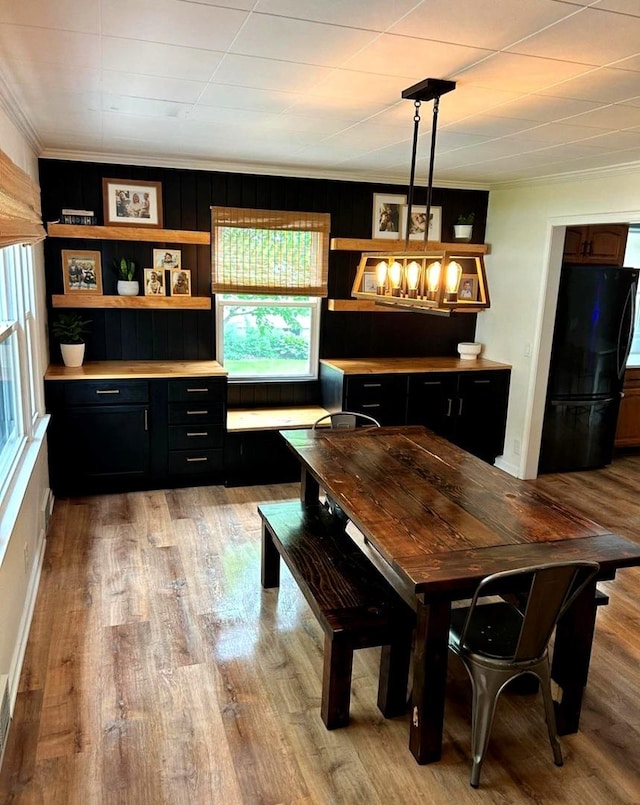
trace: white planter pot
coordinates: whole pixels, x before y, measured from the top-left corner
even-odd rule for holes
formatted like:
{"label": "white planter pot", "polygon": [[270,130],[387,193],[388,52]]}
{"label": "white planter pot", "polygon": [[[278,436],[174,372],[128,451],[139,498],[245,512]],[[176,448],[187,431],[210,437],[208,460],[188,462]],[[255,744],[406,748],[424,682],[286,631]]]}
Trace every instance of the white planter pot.
{"label": "white planter pot", "polygon": [[61,344],[61,351],[64,364],[69,367],[78,367],[82,365],[85,351],[85,343],[79,343],[77,344]]}
{"label": "white planter pot", "polygon": [[473,225],[462,225],[456,224],[458,225],[454,225],[454,234],[456,240],[471,241]]}
{"label": "white planter pot", "polygon": [[139,282],[135,280],[130,281],[124,280],[118,280],[117,285],[117,290],[119,295],[132,296],[138,295],[139,291]]}

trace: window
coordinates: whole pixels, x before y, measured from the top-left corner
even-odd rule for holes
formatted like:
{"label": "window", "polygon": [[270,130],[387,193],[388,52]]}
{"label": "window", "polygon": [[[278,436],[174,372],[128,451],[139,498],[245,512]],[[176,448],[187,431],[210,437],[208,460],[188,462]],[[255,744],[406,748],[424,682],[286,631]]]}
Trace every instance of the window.
{"label": "window", "polygon": [[32,246],[10,246],[0,250],[0,505],[11,482],[15,466],[27,441],[31,437],[39,415],[40,403],[37,380],[36,353],[34,334],[35,320],[35,302]]}
{"label": "window", "polygon": [[[628,233],[627,243],[623,265],[633,267],[640,267],[640,226],[636,225],[630,225]],[[636,296],[636,314],[632,344],[627,363],[635,366],[640,364],[640,284]]]}
{"label": "window", "polygon": [[329,220],[328,214],[269,211],[234,208],[214,207],[212,219],[212,287],[216,295],[217,357],[232,379],[307,379],[317,377],[320,307],[327,288]]}

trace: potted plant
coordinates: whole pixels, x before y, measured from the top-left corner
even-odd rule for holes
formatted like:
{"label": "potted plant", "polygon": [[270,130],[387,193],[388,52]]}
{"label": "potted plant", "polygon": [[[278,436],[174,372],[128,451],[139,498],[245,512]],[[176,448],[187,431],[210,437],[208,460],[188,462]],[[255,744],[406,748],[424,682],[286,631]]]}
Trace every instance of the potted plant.
{"label": "potted plant", "polygon": [[454,227],[455,240],[471,241],[472,232],[475,215],[474,211],[469,213],[464,213],[459,215]]}
{"label": "potted plant", "polygon": [[84,357],[85,347],[83,337],[91,321],[83,319],[80,314],[72,312],[59,314],[57,319],[53,321],[51,327],[53,334],[60,343],[61,351],[64,364],[70,367],[77,367],[82,365]]}
{"label": "potted plant", "polygon": [[135,279],[136,271],[136,266],[133,260],[122,257],[121,259],[114,259],[114,264],[118,275],[117,290],[119,295],[127,295],[131,296],[138,295],[139,291],[139,282]]}

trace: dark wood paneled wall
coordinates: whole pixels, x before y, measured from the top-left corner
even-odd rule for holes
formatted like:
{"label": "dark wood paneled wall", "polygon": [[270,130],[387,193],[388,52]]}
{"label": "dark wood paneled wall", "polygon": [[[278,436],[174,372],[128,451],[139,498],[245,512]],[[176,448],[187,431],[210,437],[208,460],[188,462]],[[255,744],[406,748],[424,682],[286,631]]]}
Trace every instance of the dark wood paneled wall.
{"label": "dark wood paneled wall", "polygon": [[[102,177],[162,182],[165,228],[210,231],[210,206],[216,205],[330,212],[332,237],[370,237],[373,193],[407,192],[405,188],[392,185],[119,165],[43,159],[39,161],[44,221],[58,220],[63,208],[93,209],[100,224],[103,220]],[[345,313],[323,311],[320,357],[421,356],[454,354],[457,341],[474,339],[476,315],[472,314],[443,318],[413,313]],[[88,360],[121,359],[209,359],[215,357],[215,311],[187,311],[111,310],[84,311],[93,322],[86,352]],[[182,252],[182,265],[191,270],[193,295],[210,295],[210,249],[205,246],[190,246],[168,243],[134,243],[123,241],[66,240],[49,238],[44,242],[48,293],[62,293],[61,250],[66,248],[101,250],[104,294],[116,293],[116,274],[112,267],[113,258],[130,257],[140,269],[152,266],[152,248],[179,248]],[[488,195],[486,191],[434,189],[433,204],[442,207],[442,238],[452,240],[453,223],[461,212],[475,211],[474,242],[484,242]],[[351,253],[330,254],[329,298],[349,298],[359,256]],[[60,362],[57,344],[52,344],[51,361]],[[418,189],[415,203],[424,204],[424,189]]]}

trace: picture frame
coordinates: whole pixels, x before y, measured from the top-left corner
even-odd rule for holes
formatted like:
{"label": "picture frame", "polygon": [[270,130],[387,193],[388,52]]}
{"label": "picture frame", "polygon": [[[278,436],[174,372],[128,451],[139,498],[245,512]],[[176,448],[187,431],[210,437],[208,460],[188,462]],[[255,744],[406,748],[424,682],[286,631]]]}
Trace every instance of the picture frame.
{"label": "picture frame", "polygon": [[191,296],[191,271],[183,269],[170,270],[170,285],[169,287],[171,296]]}
{"label": "picture frame", "polygon": [[153,268],[151,269],[144,269],[144,296],[165,296],[166,294],[165,290],[166,286],[165,280],[166,278],[166,272],[162,269]]}
{"label": "picture frame", "polygon": [[375,294],[377,290],[376,276],[374,272],[364,272],[362,279],[361,290],[362,292]]}
{"label": "picture frame", "polygon": [[373,200],[372,237],[384,239],[401,239],[406,217],[406,195],[382,194],[374,193]]}
{"label": "picture frame", "polygon": [[181,269],[181,250],[175,249],[153,249],[153,266],[155,269],[166,270],[172,270]]}
{"label": "picture frame", "polygon": [[64,294],[81,294],[102,295],[103,291],[102,280],[101,255],[100,251],[74,250],[62,250],[61,254]]}
{"label": "picture frame", "polygon": [[478,279],[477,275],[467,274],[462,274],[458,291],[458,301],[476,302],[478,299]]}
{"label": "picture frame", "polygon": [[162,187],[160,182],[152,182],[103,178],[104,225],[151,227],[159,228],[163,227]]}
{"label": "picture frame", "polygon": [[[426,205],[412,205],[411,214],[411,221],[409,227],[409,240],[414,241],[424,241],[424,227],[426,219]],[[431,206],[430,211],[430,220],[428,236],[428,241],[441,242],[442,218],[442,208],[438,206]],[[405,211],[405,222],[408,212],[408,207]]]}

